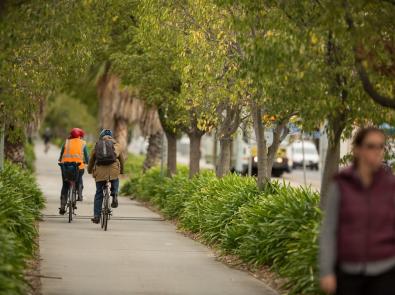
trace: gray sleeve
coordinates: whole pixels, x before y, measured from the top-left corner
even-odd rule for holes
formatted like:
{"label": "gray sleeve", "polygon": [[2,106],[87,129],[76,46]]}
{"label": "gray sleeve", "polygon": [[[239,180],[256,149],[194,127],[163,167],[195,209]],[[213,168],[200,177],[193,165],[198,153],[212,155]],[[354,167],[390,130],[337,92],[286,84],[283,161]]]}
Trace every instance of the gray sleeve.
{"label": "gray sleeve", "polygon": [[320,277],[333,274],[335,273],[335,268],[337,253],[336,254],[337,237],[337,233],[338,217],[340,198],[340,192],[337,184],[332,183],[329,188],[327,196],[327,200],[326,205],[324,212],[324,216],[320,234],[319,249],[319,263]]}

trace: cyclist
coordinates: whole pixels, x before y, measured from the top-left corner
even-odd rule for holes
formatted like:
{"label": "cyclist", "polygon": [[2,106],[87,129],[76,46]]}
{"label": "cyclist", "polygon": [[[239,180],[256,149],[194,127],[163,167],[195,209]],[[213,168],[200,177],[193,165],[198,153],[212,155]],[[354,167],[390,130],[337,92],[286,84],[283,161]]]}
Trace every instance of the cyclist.
{"label": "cyclist", "polygon": [[123,174],[123,159],[120,146],[112,137],[112,131],[108,129],[103,129],[100,133],[98,142],[96,144],[94,149],[92,150],[88,166],[88,173],[94,176],[96,183],[96,192],[94,202],[94,217],[91,219],[93,223],[99,223],[103,199],[103,189],[108,180],[111,182],[111,193],[112,199],[111,208],[118,208],[118,201],[117,197],[119,184],[119,174]]}
{"label": "cyclist", "polygon": [[[82,138],[84,137],[84,131],[79,128],[73,128],[70,133],[69,137],[62,146],[61,149],[59,160],[60,163],[75,162],[80,163],[78,177],[76,185],[80,190],[77,201],[82,201],[83,179],[84,170],[85,166],[89,161],[89,155],[86,143]],[[63,215],[66,211],[65,208],[67,200],[67,195],[69,187],[68,182],[63,179],[63,183],[61,193],[61,206],[59,209],[59,214]]]}

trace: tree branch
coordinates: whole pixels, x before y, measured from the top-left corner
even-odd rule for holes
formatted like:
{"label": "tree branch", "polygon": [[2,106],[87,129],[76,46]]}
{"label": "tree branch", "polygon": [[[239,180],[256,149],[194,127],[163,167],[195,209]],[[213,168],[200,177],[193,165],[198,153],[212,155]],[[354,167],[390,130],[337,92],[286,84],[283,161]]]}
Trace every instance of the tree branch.
{"label": "tree branch", "polygon": [[[358,50],[355,44],[354,47],[354,53],[355,63],[356,69],[365,91],[374,101],[382,106],[390,108],[395,110],[395,99],[390,97],[385,96],[378,93],[378,92],[373,85],[370,80],[366,70],[363,65],[363,61],[362,57],[358,54]],[[348,26],[348,30],[353,34],[355,33],[355,26],[349,8],[349,4],[346,0],[344,1],[345,15],[345,19]]]}

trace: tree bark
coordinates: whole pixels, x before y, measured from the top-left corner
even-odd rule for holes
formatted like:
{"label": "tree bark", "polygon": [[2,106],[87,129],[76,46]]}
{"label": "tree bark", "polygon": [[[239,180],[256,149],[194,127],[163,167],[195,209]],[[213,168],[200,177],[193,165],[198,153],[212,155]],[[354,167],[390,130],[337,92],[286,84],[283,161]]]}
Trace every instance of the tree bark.
{"label": "tree bark", "polygon": [[98,80],[97,87],[97,91],[99,102],[99,120],[100,128],[113,129],[114,127],[114,115],[116,111],[115,107],[116,108],[119,102],[120,91],[119,90],[119,79],[114,75],[110,73],[110,68],[111,66],[109,62],[107,62],[105,67],[105,72],[102,77]]}
{"label": "tree bark", "polygon": [[159,132],[149,136],[149,144],[147,150],[147,154],[144,162],[143,169],[144,172],[148,170],[158,164],[160,159],[161,147],[161,142],[162,134]]}
{"label": "tree bark", "polygon": [[343,131],[346,125],[340,121],[330,123],[332,135],[328,140],[328,147],[326,155],[320,191],[320,197],[321,195],[320,204],[321,208],[324,208],[326,202],[329,185],[333,176],[338,172],[340,159],[340,150],[341,136]]}
{"label": "tree bark", "polygon": [[[230,172],[231,165],[232,145],[232,136],[236,131],[240,123],[240,105],[232,105],[228,103],[225,107],[225,114],[222,118],[220,127],[218,131],[218,135],[220,143],[220,157],[218,165],[217,164],[216,174],[218,177],[222,177]],[[218,112],[222,115],[222,108],[218,108]]]}
{"label": "tree bark", "polygon": [[267,177],[270,178],[272,170],[275,157],[277,153],[277,151],[281,143],[284,139],[286,135],[286,134],[288,119],[284,119],[277,125],[273,132],[273,141],[272,145],[268,148],[267,171]]}
{"label": "tree bark", "polygon": [[217,131],[216,129],[213,135],[213,149],[212,153],[213,153],[212,157],[212,161],[214,169],[217,170],[217,158],[218,142],[217,135]]}
{"label": "tree bark", "polygon": [[222,177],[228,173],[230,172],[231,160],[231,155],[232,139],[229,137],[225,137],[220,139],[220,155],[219,162],[217,167],[216,172],[217,177]]}
{"label": "tree bark", "polygon": [[190,141],[190,152],[189,173],[189,177],[191,178],[200,172],[200,164],[201,152],[200,148],[201,144],[201,139],[203,135],[203,132],[199,131],[194,131],[196,132],[192,132],[188,133],[188,134]]}
{"label": "tree bark", "polygon": [[120,145],[123,157],[126,159],[128,155],[127,147],[128,145],[128,121],[122,118],[118,118],[115,120],[114,127],[114,137],[118,143]]}
{"label": "tree bark", "polygon": [[6,159],[12,162],[20,165],[24,167],[26,165],[25,164],[24,143],[22,139],[13,139],[11,140],[7,135],[7,131],[5,134],[5,138],[4,149],[5,159]]}
{"label": "tree bark", "polygon": [[[348,96],[348,92],[346,88],[347,81],[343,74],[335,72],[333,79],[333,84],[331,88],[331,92],[335,96],[340,94],[340,99],[342,103],[342,106],[338,108],[334,116],[329,116],[328,121],[329,126],[328,127],[328,147],[325,159],[325,166],[323,172],[320,191],[320,205],[322,209],[326,203],[328,188],[332,178],[339,168],[340,156],[340,148],[341,136],[346,125],[348,113],[345,103],[346,103]],[[341,64],[340,52],[340,48],[336,45],[333,32],[329,30],[327,46],[327,64],[334,69]]]}
{"label": "tree bark", "polygon": [[258,170],[257,185],[260,190],[263,190],[266,184],[270,178],[267,177],[268,173],[267,168],[267,164],[268,160],[267,155],[267,148],[266,141],[264,133],[265,129],[262,119],[262,111],[260,107],[258,107],[256,103],[252,103],[252,108],[254,127],[256,137],[257,145],[257,164]]}
{"label": "tree bark", "polygon": [[165,132],[165,133],[167,140],[167,176],[171,177],[172,175],[176,174],[177,170],[177,138],[176,134],[169,132]]}

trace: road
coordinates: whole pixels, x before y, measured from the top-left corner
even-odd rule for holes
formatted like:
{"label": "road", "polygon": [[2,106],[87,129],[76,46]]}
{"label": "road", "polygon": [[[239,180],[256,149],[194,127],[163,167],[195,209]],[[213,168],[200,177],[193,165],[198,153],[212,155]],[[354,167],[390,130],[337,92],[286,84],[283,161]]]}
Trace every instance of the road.
{"label": "road", "polygon": [[[295,169],[297,170],[292,170],[291,173],[286,173],[280,178],[291,184],[291,185],[296,186],[304,185],[304,174],[302,169]],[[306,170],[306,185],[311,187],[314,190],[318,190],[320,189],[321,179],[321,173],[320,171],[312,170]]]}
{"label": "road", "polygon": [[59,195],[61,186],[60,173],[57,163],[58,149],[52,146],[48,154],[43,154],[43,144],[36,143],[36,164],[37,178],[47,200],[47,207],[43,210],[44,217],[40,225],[40,248],[43,295],[74,295],[78,294],[89,295],[113,294],[118,295],[228,295],[272,295],[277,294],[262,282],[254,278],[247,273],[230,268],[216,260],[213,253],[206,247],[178,233],[174,225],[162,220],[159,216],[138,203],[125,198],[120,198],[120,205],[109,224],[109,231],[105,232],[97,225],[91,223],[89,219],[92,213],[94,186],[94,182],[89,175],[85,175],[84,202],[78,205],[77,217],[71,224],[67,223],[66,217],[58,217]]}

